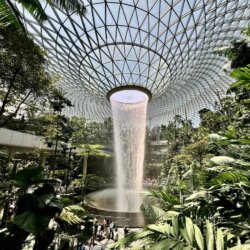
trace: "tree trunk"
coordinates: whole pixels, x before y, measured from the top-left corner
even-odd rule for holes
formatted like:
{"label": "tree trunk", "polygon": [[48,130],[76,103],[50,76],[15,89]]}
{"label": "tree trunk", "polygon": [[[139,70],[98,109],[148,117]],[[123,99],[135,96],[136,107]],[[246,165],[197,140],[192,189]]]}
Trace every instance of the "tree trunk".
{"label": "tree trunk", "polygon": [[87,171],[88,155],[87,154],[85,157],[84,155],[83,164],[83,179],[87,178],[86,177]]}
{"label": "tree trunk", "polygon": [[10,84],[8,90],[5,95],[4,99],[2,101],[2,105],[0,111],[0,117],[2,117],[5,111],[5,108],[8,102],[8,99],[12,88],[12,84]]}
{"label": "tree trunk", "polygon": [[84,194],[85,182],[86,177],[87,173],[87,169],[88,157],[90,156],[86,155],[85,155],[83,159],[83,169],[82,176],[83,174],[82,179],[82,195]]}
{"label": "tree trunk", "polygon": [[2,117],[5,111],[5,108],[7,104],[9,101],[8,99],[13,86],[15,82],[15,80],[21,68],[22,67],[19,64],[21,63],[22,58],[20,58],[17,64],[18,65],[19,65],[17,68],[14,73],[12,80],[10,81],[8,89],[3,100],[2,101],[2,105],[0,109],[0,118]]}
{"label": "tree trunk", "polygon": [[170,185],[170,178],[173,168],[174,167],[170,167],[169,172],[168,170],[167,181],[167,187],[171,186]]}
{"label": "tree trunk", "polygon": [[71,146],[69,150],[68,161],[68,166],[66,170],[65,182],[66,184],[66,190],[67,190],[69,182],[69,172],[71,171],[72,165],[71,157],[72,151],[73,148]]}
{"label": "tree trunk", "polygon": [[55,170],[56,163],[57,159],[57,155],[58,143],[58,132],[57,130],[56,139],[54,153],[54,158],[52,164],[51,173],[52,171],[52,178],[54,178]]}
{"label": "tree trunk", "polygon": [[40,160],[39,165],[44,168],[46,163],[46,153],[44,152],[42,152],[40,156]]}
{"label": "tree trunk", "polygon": [[61,115],[61,113],[62,112],[58,111],[57,118],[57,127],[56,127],[57,129],[55,141],[54,157],[54,161],[53,159],[51,170],[52,174],[52,178],[54,178],[55,170],[56,163],[57,157],[58,142],[59,140],[58,135],[59,137],[59,123],[58,118],[59,120],[59,115]]}

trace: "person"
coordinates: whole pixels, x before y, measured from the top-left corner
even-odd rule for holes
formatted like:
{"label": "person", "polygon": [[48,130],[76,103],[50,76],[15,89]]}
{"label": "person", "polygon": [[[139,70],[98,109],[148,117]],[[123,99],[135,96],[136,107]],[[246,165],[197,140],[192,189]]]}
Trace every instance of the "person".
{"label": "person", "polygon": [[115,226],[113,221],[111,219],[109,226],[110,230],[109,234],[109,238],[113,240],[114,238],[114,228]]}
{"label": "person", "polygon": [[83,243],[79,242],[77,248],[77,250],[85,250],[85,245]]}
{"label": "person", "polygon": [[98,220],[96,216],[93,220],[93,223],[94,225],[98,223]]}
{"label": "person", "polygon": [[108,228],[109,224],[108,226],[109,221],[105,218],[103,221],[104,232],[104,236],[108,238],[109,234],[109,229]]}
{"label": "person", "polygon": [[98,221],[96,217],[93,219],[93,229],[92,242],[93,246],[94,245],[97,235],[98,225]]}
{"label": "person", "polygon": [[125,225],[124,228],[124,237],[126,237],[127,236],[129,232],[129,228],[128,225]]}
{"label": "person", "polygon": [[117,242],[119,238],[118,229],[119,228],[115,228],[114,239],[115,242]]}
{"label": "person", "polygon": [[98,221],[96,217],[95,217],[93,221],[93,231],[94,241],[96,238],[98,227]]}
{"label": "person", "polygon": [[107,225],[107,221],[105,217],[103,220],[103,226],[105,227]]}
{"label": "person", "polygon": [[[125,225],[124,228],[124,237],[126,237],[127,236],[129,232],[129,228],[128,225]],[[128,243],[125,243],[125,247],[128,247]]]}
{"label": "person", "polygon": [[97,232],[97,240],[100,241],[102,240],[103,231],[104,229],[103,225],[99,225]]}
{"label": "person", "polygon": [[109,223],[109,219],[106,220],[107,227],[109,227],[110,221]]}

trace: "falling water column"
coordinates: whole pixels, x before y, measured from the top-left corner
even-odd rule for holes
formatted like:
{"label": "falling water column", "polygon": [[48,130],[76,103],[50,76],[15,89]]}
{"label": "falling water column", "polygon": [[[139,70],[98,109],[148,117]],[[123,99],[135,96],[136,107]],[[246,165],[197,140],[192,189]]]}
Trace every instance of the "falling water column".
{"label": "falling water column", "polygon": [[110,99],[112,108],[114,127],[114,134],[115,148],[117,188],[116,203],[116,208],[118,211],[129,212],[139,212],[141,203],[142,203],[140,194],[143,188],[143,170],[145,147],[146,121],[146,116],[148,99],[148,95],[143,92],[135,90],[122,90],[111,95]]}

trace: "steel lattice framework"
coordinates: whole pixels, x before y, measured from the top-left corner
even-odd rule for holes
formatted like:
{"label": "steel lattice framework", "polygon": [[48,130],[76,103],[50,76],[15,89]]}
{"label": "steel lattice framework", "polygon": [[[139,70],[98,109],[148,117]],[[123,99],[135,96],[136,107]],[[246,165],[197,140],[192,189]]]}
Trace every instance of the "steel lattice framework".
{"label": "steel lattice framework", "polygon": [[66,110],[67,115],[74,115],[83,116],[91,120],[100,121],[111,115],[110,104],[106,97],[108,91],[118,86],[129,85],[143,86],[152,92],[152,97],[148,109],[148,119],[152,125],[164,123],[172,119],[174,115],[179,114],[193,120],[197,117],[197,111],[206,107],[211,108],[218,96],[223,96],[232,79],[221,69],[227,60],[215,54],[214,50],[228,45],[231,40],[240,36],[241,29],[245,27],[249,19],[249,0],[127,0],[122,1],[112,0],[83,1],[88,10],[85,16],[79,16],[74,13],[68,13],[48,5],[44,7],[50,19],[39,26],[32,17],[23,12],[23,14],[27,28],[37,41],[48,51],[48,55],[52,64],[52,70],[63,77],[59,85],[76,107]]}

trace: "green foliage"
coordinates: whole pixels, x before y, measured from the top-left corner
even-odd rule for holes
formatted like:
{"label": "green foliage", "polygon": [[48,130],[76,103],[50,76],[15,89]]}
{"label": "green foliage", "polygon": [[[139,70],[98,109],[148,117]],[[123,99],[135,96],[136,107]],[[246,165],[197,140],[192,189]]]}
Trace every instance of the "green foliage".
{"label": "green foliage", "polygon": [[75,213],[84,212],[86,211],[81,207],[77,205],[72,205],[70,206],[64,207],[61,212],[58,218],[59,219],[68,223],[72,225],[73,224],[79,224],[85,222]]}
{"label": "green foliage", "polygon": [[85,188],[90,191],[94,191],[99,190],[103,187],[105,183],[105,179],[101,176],[100,176],[93,174],[88,174],[87,176],[86,174],[85,183]]}
{"label": "green foliage", "polygon": [[25,232],[34,234],[36,237],[40,237],[47,231],[49,222],[57,213],[60,213],[62,206],[61,202],[57,199],[54,188],[51,184],[58,182],[55,180],[49,179],[45,179],[41,168],[37,167],[30,167],[30,166],[19,171],[10,178],[10,183],[18,188],[16,193],[14,197],[7,197],[8,200],[15,200],[15,205],[14,214],[12,220],[8,223],[10,223],[9,230],[13,233],[8,236],[0,235],[0,238],[3,237],[3,244],[5,244],[5,241],[11,241],[12,237],[16,238],[16,234],[20,234],[22,231]]}
{"label": "green foliage", "polygon": [[98,157],[109,157],[110,155],[106,153],[102,150],[103,146],[99,144],[93,145],[95,144],[81,144],[83,145],[78,145],[80,149],[81,153],[79,154],[82,156],[90,156],[90,155]]}
{"label": "green foliage", "polygon": [[244,182],[248,182],[248,177],[246,176],[242,173],[234,171],[229,171],[221,173],[211,180],[210,185],[221,185],[225,183],[238,183],[242,181]]}
{"label": "green foliage", "polygon": [[17,203],[17,209],[13,221],[18,227],[24,230],[37,236],[42,234],[48,227],[49,222],[55,215],[61,211],[62,206],[58,199],[56,199],[55,195],[55,191],[53,187],[49,184],[45,184],[41,187],[39,187],[32,193],[26,193],[20,196],[19,197]]}
{"label": "green foliage", "polygon": [[243,29],[241,33],[246,36],[250,37],[250,23],[248,23],[247,27]]}
{"label": "green foliage", "polygon": [[225,130],[229,124],[230,123],[229,118],[226,114],[221,113],[220,111],[214,112],[211,111],[207,109],[204,109],[199,111],[200,116],[201,120],[201,126],[215,133],[216,133],[222,130]]}
{"label": "green foliage", "polygon": [[0,195],[0,211],[3,207],[4,209],[4,207],[6,200],[7,196],[5,195],[1,192]]}
{"label": "green foliage", "polygon": [[[236,40],[236,39],[232,41],[231,42],[229,46],[218,51],[217,52],[219,55],[227,57],[231,62],[231,68],[233,69],[245,66],[245,65],[250,63],[250,49],[246,40]],[[247,36],[248,34],[247,29],[245,33]]]}
{"label": "green foliage", "polygon": [[208,140],[207,138],[204,138],[200,140],[193,143],[184,148],[186,154],[190,156],[197,161],[201,165],[203,159],[206,154],[207,154]]}
{"label": "green foliage", "polygon": [[171,155],[179,152],[181,146],[186,146],[191,141],[191,137],[193,129],[191,121],[183,119],[180,115],[176,115],[173,122],[171,122],[166,126],[162,126],[161,129],[161,135],[160,135],[163,140],[167,140],[171,148],[169,148],[169,154]]}
{"label": "green foliage", "polygon": [[217,223],[217,225],[229,228],[236,234],[239,235],[245,230],[245,233],[250,231],[248,214],[250,198],[250,186],[249,182],[238,181],[239,177],[234,173],[233,177],[226,172],[221,174],[217,177],[211,181],[211,184],[216,184],[205,190],[200,191],[196,191],[191,195],[185,199],[185,202],[181,210],[182,213],[190,216],[195,216],[192,218],[196,219],[199,224],[202,219],[209,218]]}
{"label": "green foliage", "polygon": [[[186,147],[179,150],[185,154],[176,154],[172,159],[171,166],[168,171],[169,176],[168,180],[174,180],[175,188],[172,184],[168,185],[170,194],[177,193],[176,186],[179,186],[179,192],[183,197],[183,203],[171,207],[172,210],[178,214],[180,219],[183,215],[190,216],[198,225],[194,226],[197,237],[193,237],[190,233],[191,224],[189,220],[188,230],[181,230],[182,236],[188,244],[196,241],[197,249],[226,249],[225,240],[224,228],[226,228],[241,238],[243,242],[247,239],[250,231],[250,224],[248,212],[250,208],[249,155],[249,127],[250,123],[249,114],[249,106],[245,105],[249,102],[248,75],[248,67],[243,70],[236,70],[231,74],[239,80],[232,89],[236,95],[235,98],[229,97],[220,100],[220,105],[215,112],[205,110],[201,112],[201,127],[204,126],[212,132],[219,132],[220,136],[201,139]],[[184,156],[186,154],[190,156],[196,161],[200,162],[202,168],[198,170],[204,176],[204,180],[194,188],[192,194],[188,193],[185,188],[182,190],[178,182],[181,180],[187,188],[189,184],[193,169],[188,166]],[[146,211],[149,213],[156,211],[159,216],[155,219],[162,221],[168,220],[166,209],[162,205],[160,210],[154,209]],[[210,224],[206,223],[206,228],[209,232],[204,238],[202,243],[201,237],[204,233],[204,229],[198,230],[202,226],[207,218],[214,222],[219,228],[214,232],[214,227]],[[232,249],[246,249],[250,246],[241,246],[233,247],[229,244]],[[236,237],[229,234],[228,237],[236,242]],[[202,144],[202,140],[206,140],[206,146]],[[198,155],[202,155],[202,160],[198,160]],[[199,179],[198,175],[193,179]],[[177,175],[173,175],[176,171]]]}
{"label": "green foliage", "polygon": [[[232,68],[236,68],[232,71],[231,76],[236,79],[229,90],[229,95],[223,98],[218,93],[218,102],[215,103],[213,111],[205,109],[200,111],[201,124],[199,128],[185,127],[183,122],[178,115],[174,121],[161,128],[161,136],[168,141],[168,148],[164,158],[167,188],[167,194],[162,195],[161,190],[155,191],[154,196],[162,202],[142,206],[143,211],[148,215],[152,215],[158,223],[151,226],[145,227],[143,231],[120,242],[116,246],[135,240],[142,239],[149,249],[202,249],[206,250],[223,249],[250,249],[249,243],[250,225],[249,215],[250,205],[250,143],[249,139],[250,115],[250,85],[249,48],[245,40],[241,41],[233,41],[229,48],[221,53],[232,59]],[[172,196],[179,197],[178,204],[170,201]],[[175,222],[170,220],[170,215],[177,217]],[[249,27],[244,31],[249,34]],[[246,244],[241,246],[241,242]],[[236,67],[243,66],[243,68]]]}
{"label": "green foliage", "polygon": [[52,83],[52,78],[47,69],[47,62],[44,53],[39,46],[34,43],[33,40],[21,32],[15,32],[0,28],[0,98],[1,102],[0,111],[0,127],[4,126],[14,119],[18,115],[21,109],[23,115],[25,110],[30,108],[25,104],[28,99],[30,106],[36,106],[39,102],[40,97],[45,96]]}
{"label": "green foliage", "polygon": [[250,65],[245,66],[247,67],[241,67],[243,68],[236,69],[231,72],[230,76],[236,79],[237,81],[234,83],[232,85],[233,88],[238,87],[243,87],[247,90],[250,90]]}
{"label": "green foliage", "polygon": [[[185,217],[184,223],[180,222],[176,217],[173,217],[170,222],[158,224],[147,225],[141,232],[133,233],[123,239],[112,245],[112,249],[118,248],[123,246],[134,241],[143,240],[143,244],[147,244],[147,249],[157,250],[174,249],[184,250],[188,249],[211,250],[223,250],[225,249],[232,250],[234,246],[239,245],[243,247],[250,247],[250,244],[244,244],[242,245],[235,240],[237,240],[236,236],[232,234],[225,230],[218,228],[209,221],[206,221],[206,227],[202,229],[192,222],[191,218]],[[204,234],[202,233],[204,230]]]}
{"label": "green foliage", "polygon": [[55,179],[51,179],[45,178],[44,173],[43,174],[44,169],[41,167],[35,167],[29,166],[19,171],[15,174],[11,176],[10,180],[11,184],[12,184],[17,187],[24,191],[32,185],[43,183],[49,183],[53,184],[60,183],[60,181]]}
{"label": "green foliage", "polygon": [[81,188],[82,186],[82,178],[78,178],[80,179],[73,179],[71,183],[70,182],[70,187],[74,189],[74,191],[75,191]]}
{"label": "green foliage", "polygon": [[90,122],[83,118],[73,117],[70,119],[70,123],[74,131],[74,132],[72,136],[72,144],[76,145],[89,144],[105,144],[112,143],[113,128],[112,127],[112,120],[111,118],[107,118],[103,123],[91,122]]}
{"label": "green foliage", "polygon": [[[39,167],[30,167],[30,166],[19,171],[10,178],[10,183],[16,187],[15,194],[19,196],[13,197],[17,199],[15,205],[14,213],[8,225],[7,232],[3,231],[0,231],[0,241],[1,239],[0,247],[10,246],[14,249],[21,249],[21,245],[24,244],[24,240],[29,234],[33,234],[35,237],[35,244],[34,249],[47,249],[54,237],[55,233],[55,229],[49,229],[49,223],[54,220],[60,225],[62,230],[67,230],[72,231],[71,228],[75,227],[74,232],[75,232],[80,224],[85,226],[84,230],[81,233],[81,238],[87,240],[91,237],[93,224],[90,217],[82,207],[75,205],[64,207],[61,201],[57,198],[53,184],[58,183],[58,180],[49,179],[45,179],[43,173],[43,169]],[[13,239],[18,239],[14,244]]]}
{"label": "green foliage", "polygon": [[[140,209],[147,217],[151,218],[155,221],[162,221],[170,216],[172,216],[172,213],[169,215],[170,214],[157,206],[153,205],[148,205],[142,204]],[[170,212],[175,212],[173,211],[172,211]]]}
{"label": "green foliage", "polygon": [[93,174],[87,174],[84,180],[81,178],[75,179],[74,178],[70,184],[70,187],[77,193],[81,192],[82,186],[83,181],[85,184],[85,189],[89,192],[91,192],[99,190],[103,187],[105,183],[105,179],[101,176],[100,176]]}
{"label": "green foliage", "polygon": [[170,160],[176,164],[182,165],[187,164],[185,165],[190,165],[193,161],[193,159],[191,155],[189,153],[188,155],[188,150],[187,150],[187,154],[181,154],[181,153],[174,156],[174,157]]}
{"label": "green foliage", "polygon": [[166,189],[162,188],[164,189],[156,190],[150,190],[150,192],[149,196],[156,198],[160,202],[161,206],[162,207],[166,210],[169,209],[175,205],[178,205],[179,203],[179,201],[177,197],[172,194]]}
{"label": "green foliage", "polygon": [[50,94],[50,99],[49,101],[52,109],[56,112],[61,112],[67,105],[68,107],[72,106],[70,100],[65,97],[63,92],[57,89],[53,89],[53,90]]}

